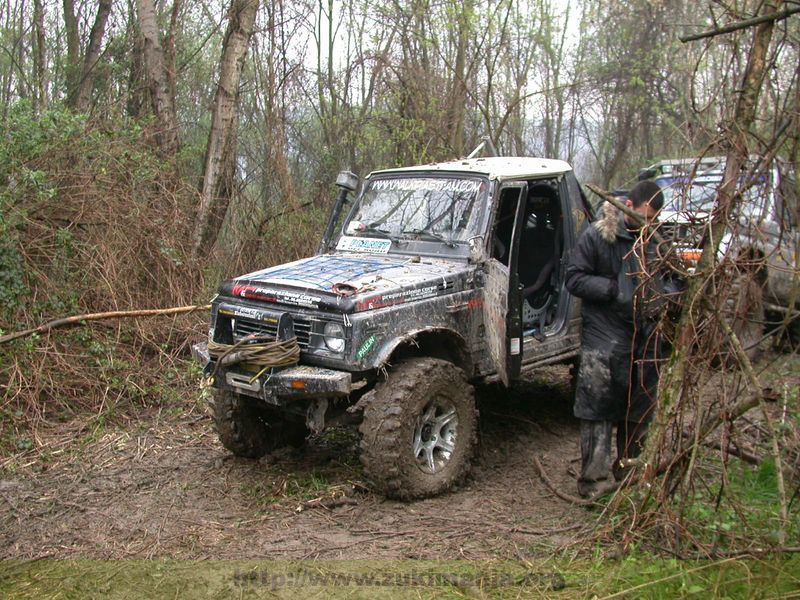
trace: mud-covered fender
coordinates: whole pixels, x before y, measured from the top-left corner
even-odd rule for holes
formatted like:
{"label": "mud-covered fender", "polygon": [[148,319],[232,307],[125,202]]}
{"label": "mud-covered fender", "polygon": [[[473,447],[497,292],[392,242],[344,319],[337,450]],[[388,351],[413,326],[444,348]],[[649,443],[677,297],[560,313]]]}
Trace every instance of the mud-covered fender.
{"label": "mud-covered fender", "polygon": [[392,359],[406,349],[411,350],[413,354],[438,357],[448,360],[463,369],[468,377],[472,374],[473,367],[468,344],[462,335],[450,329],[437,327],[425,327],[408,331],[403,335],[385,341],[373,354],[372,368],[382,368],[392,363]]}

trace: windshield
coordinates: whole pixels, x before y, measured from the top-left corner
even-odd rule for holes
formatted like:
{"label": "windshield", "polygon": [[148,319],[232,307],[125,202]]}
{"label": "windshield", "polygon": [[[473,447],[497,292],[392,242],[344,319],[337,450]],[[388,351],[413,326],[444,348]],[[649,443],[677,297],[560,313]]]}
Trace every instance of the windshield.
{"label": "windshield", "polygon": [[466,241],[479,234],[481,215],[488,184],[479,178],[422,176],[418,177],[394,177],[374,180],[369,182],[344,231],[349,236],[385,237],[394,241],[404,240],[440,241],[449,244]]}
{"label": "windshield", "polygon": [[[656,183],[661,186],[664,197],[664,211],[675,213],[694,213],[711,212],[715,207],[718,188],[722,181],[721,176],[705,177],[689,181],[685,178],[675,177],[664,177],[656,179]],[[767,208],[768,191],[763,176],[744,191],[744,201],[739,203],[739,213],[745,216],[760,218],[767,215],[762,214]],[[746,183],[742,179],[738,184],[742,188]]]}

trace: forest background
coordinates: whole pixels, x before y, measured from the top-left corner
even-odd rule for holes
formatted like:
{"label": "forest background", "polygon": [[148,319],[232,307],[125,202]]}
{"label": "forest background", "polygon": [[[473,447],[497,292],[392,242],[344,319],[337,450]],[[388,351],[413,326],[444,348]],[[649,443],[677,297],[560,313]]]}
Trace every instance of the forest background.
{"label": "forest background", "polygon": [[[581,181],[609,189],[630,187],[639,169],[663,158],[727,154],[736,139],[740,155],[776,156],[797,167],[800,135],[800,21],[797,2],[750,0],[627,0],[611,2],[592,0],[424,0],[372,2],[362,0],[100,1],[3,0],[0,6],[0,334],[24,329],[64,315],[207,303],[221,279],[314,253],[332,200],[336,173],[344,168],[363,176],[375,169],[463,157],[488,135],[500,154],[556,157],[572,163]],[[203,337],[206,317],[196,314],[168,319],[115,322],[24,339],[0,348],[0,451],[9,456],[38,448],[40,428],[85,414],[96,420],[110,405],[148,405],[176,395],[174,382],[197,379],[187,360],[189,343]],[[755,25],[684,43],[681,37],[775,13],[766,39]],[[744,75],[759,40],[767,42],[755,87],[747,88]],[[737,124],[737,101],[755,94],[744,128]],[[780,525],[785,540],[787,514]]]}

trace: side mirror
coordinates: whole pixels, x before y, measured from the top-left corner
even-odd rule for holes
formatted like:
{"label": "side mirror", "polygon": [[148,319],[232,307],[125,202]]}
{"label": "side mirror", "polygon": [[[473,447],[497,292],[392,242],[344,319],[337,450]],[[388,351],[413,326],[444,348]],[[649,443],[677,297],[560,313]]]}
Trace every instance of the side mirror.
{"label": "side mirror", "polygon": [[337,175],[336,186],[340,188],[340,194],[344,191],[352,193],[356,191],[359,181],[359,177],[350,171],[342,171]]}
{"label": "side mirror", "polygon": [[336,181],[336,185],[339,189],[334,207],[333,208],[319,248],[318,253],[322,254],[328,251],[333,233],[334,228],[340,217],[342,210],[348,199],[348,194],[356,192],[360,178],[350,171],[341,171],[338,175]]}
{"label": "side mirror", "polygon": [[638,174],[637,181],[643,181],[651,179],[658,175],[657,169],[653,168],[648,168],[646,169],[641,169]]}
{"label": "side mirror", "polygon": [[477,236],[473,236],[468,239],[469,251],[470,251],[469,258],[470,263],[476,264],[482,261],[484,252],[483,250],[484,238],[481,234]]}

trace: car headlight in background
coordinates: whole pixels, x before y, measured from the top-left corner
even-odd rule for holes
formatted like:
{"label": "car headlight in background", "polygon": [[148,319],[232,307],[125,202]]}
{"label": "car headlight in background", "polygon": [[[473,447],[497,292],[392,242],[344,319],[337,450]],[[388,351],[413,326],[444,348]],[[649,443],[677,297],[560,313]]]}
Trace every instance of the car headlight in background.
{"label": "car headlight in background", "polygon": [[702,255],[702,250],[698,249],[688,249],[680,251],[680,255],[683,260],[693,266],[696,266],[700,259]]}
{"label": "car headlight in background", "polygon": [[334,322],[330,322],[325,324],[323,333],[325,346],[330,350],[337,353],[342,353],[345,348],[345,330],[343,324]]}

